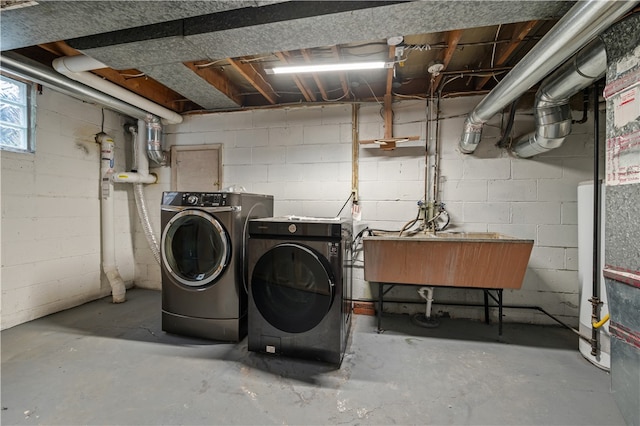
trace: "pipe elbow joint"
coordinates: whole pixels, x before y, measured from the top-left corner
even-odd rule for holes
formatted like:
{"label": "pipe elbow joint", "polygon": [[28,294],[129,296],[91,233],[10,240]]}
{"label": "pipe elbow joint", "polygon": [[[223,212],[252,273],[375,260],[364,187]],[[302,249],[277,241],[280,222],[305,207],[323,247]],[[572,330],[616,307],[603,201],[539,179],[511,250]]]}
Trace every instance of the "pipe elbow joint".
{"label": "pipe elbow joint", "polygon": [[473,153],[477,147],[480,142],[483,125],[483,122],[474,121],[470,115],[466,120],[464,126],[464,130],[461,138],[459,142],[459,147],[461,152],[467,154]]}
{"label": "pipe elbow joint", "polygon": [[461,152],[465,154],[470,154],[474,152],[479,144],[481,137],[481,133],[476,131],[468,132],[466,130],[459,142],[459,147]]}
{"label": "pipe elbow joint", "polygon": [[67,57],[60,57],[55,59],[52,62],[52,66],[57,72],[66,76],[67,76],[73,72],[67,67],[65,63],[65,58]]}

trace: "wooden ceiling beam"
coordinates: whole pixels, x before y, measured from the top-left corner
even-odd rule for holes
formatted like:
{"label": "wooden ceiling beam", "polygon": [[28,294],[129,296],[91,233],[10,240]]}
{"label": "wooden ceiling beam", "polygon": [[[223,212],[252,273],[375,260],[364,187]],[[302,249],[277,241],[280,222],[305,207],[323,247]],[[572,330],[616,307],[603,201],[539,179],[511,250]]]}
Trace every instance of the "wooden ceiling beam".
{"label": "wooden ceiling beam", "polygon": [[[392,96],[392,87],[394,72],[395,67],[392,67],[387,70],[386,84],[385,91],[385,96],[387,95]],[[395,62],[395,46],[389,46],[388,62]]]}
{"label": "wooden ceiling beam", "polygon": [[241,106],[244,105],[244,97],[241,93],[241,91],[234,83],[230,81],[224,73],[214,67],[201,66],[210,61],[197,61],[195,62],[187,62],[183,63],[186,67],[190,69],[200,77],[213,86],[219,91],[236,103]]}
{"label": "wooden ceiling beam", "polygon": [[[359,141],[360,144],[370,144],[374,143],[378,144],[382,150],[392,150],[397,147],[397,143],[410,141],[419,140],[419,136],[399,137],[393,137],[393,112],[392,108],[393,96],[392,90],[393,76],[394,72],[392,67],[387,72],[385,92],[383,99],[384,123],[384,136],[382,139],[364,140]],[[389,57],[388,61],[391,62],[395,60],[395,46],[389,46]]]}
{"label": "wooden ceiling beam", "polygon": [[[314,93],[310,90],[304,81],[296,75],[292,74],[292,78],[305,99],[309,102],[316,101],[316,97]],[[275,54],[281,62],[286,64],[290,64],[288,58],[291,55],[286,50],[282,52],[275,52]]]}
{"label": "wooden ceiling beam", "polygon": [[[492,67],[499,67],[505,64],[510,57],[525,38],[533,29],[537,25],[538,21],[528,21],[515,26],[512,37],[509,43],[501,45],[496,52],[496,58]],[[490,76],[484,76],[479,80],[475,87],[476,90],[481,90],[492,77]]]}
{"label": "wooden ceiling beam", "polygon": [[[312,73],[312,76],[320,92],[321,96],[323,100],[328,100],[328,96],[323,84],[316,73]],[[311,63],[312,61],[311,54],[309,50],[307,49],[303,49],[302,48],[301,53],[303,57],[307,63]]]}
{"label": "wooden ceiling beam", "polygon": [[[459,42],[463,33],[461,29],[447,32],[446,39],[447,47],[442,54],[441,59],[443,63],[443,70],[446,70],[457,48]],[[434,82],[433,81],[434,88],[437,88],[441,81],[444,75],[440,74],[435,77]]]}
{"label": "wooden ceiling beam", "polygon": [[[177,112],[184,112],[190,108],[185,108],[188,104],[197,105],[187,100],[183,96],[152,79],[146,76],[138,70],[133,69],[129,70],[121,70],[117,71],[110,68],[103,68],[90,71],[93,73],[117,85],[127,89],[162,106]],[[49,52],[59,56],[76,56],[82,53],[72,48],[62,41],[38,45],[39,47]],[[132,78],[128,75],[140,75],[140,77]]]}
{"label": "wooden ceiling beam", "polygon": [[227,58],[227,60],[253,87],[259,91],[270,104],[275,105],[277,102],[277,95],[273,90],[266,80],[263,74],[254,68],[251,64],[242,62],[238,60]]}
{"label": "wooden ceiling beam", "polygon": [[[347,99],[349,98],[349,88],[345,74],[346,73],[340,72],[339,75],[339,80],[340,78],[344,98]],[[335,45],[334,45],[330,47],[335,58],[340,62],[341,58],[339,50],[337,46]]]}

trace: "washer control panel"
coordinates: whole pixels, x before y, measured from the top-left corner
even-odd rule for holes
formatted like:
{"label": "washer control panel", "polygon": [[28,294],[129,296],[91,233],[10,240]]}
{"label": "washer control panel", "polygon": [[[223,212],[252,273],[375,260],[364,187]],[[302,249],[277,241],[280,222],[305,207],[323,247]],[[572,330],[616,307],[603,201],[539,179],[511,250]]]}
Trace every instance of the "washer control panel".
{"label": "washer control panel", "polygon": [[182,204],[180,205],[187,206],[212,207],[224,206],[228,205],[228,193],[190,193],[182,193]]}
{"label": "washer control panel", "polygon": [[241,205],[241,195],[237,193],[225,192],[182,192],[171,191],[167,192],[163,192],[162,203],[163,206],[203,207],[218,207],[237,206]]}
{"label": "washer control panel", "polygon": [[185,206],[210,207],[217,207],[230,205],[228,203],[228,194],[221,192],[183,192],[180,205]]}

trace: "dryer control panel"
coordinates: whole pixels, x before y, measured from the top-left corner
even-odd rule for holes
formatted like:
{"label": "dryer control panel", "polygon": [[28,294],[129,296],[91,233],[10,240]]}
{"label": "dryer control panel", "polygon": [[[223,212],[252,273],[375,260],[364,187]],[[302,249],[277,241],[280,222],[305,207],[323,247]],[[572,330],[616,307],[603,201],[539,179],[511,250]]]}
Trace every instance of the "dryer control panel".
{"label": "dryer control panel", "polygon": [[224,206],[228,205],[228,193],[183,193],[183,204],[181,205],[188,206],[213,207]]}
{"label": "dryer control panel", "polygon": [[163,195],[162,205],[205,207],[217,207],[233,205],[232,199],[234,194],[223,192],[165,192]]}

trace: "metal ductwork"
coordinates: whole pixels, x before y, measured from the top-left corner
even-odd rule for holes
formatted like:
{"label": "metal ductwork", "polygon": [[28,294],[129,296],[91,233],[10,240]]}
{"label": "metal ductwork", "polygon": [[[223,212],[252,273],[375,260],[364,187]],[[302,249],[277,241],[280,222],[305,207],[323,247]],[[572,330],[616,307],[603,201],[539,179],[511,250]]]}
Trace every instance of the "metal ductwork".
{"label": "metal ductwork", "polygon": [[584,2],[577,2],[558,22],[500,82],[476,107],[469,115],[465,122],[463,134],[459,142],[459,148],[464,153],[473,153],[479,144],[483,125],[506,106],[510,104],[559,66],[638,3],[636,2],[591,0]]}
{"label": "metal ductwork", "polygon": [[12,52],[2,52],[0,59],[0,65],[2,69],[27,79],[48,87],[52,87],[65,94],[91,103],[97,103],[103,105],[108,108],[126,115],[137,119],[148,120],[152,118],[152,115],[145,111],[104,93],[74,81],[37,62]]}
{"label": "metal ductwork", "polygon": [[556,71],[543,82],[536,95],[536,103],[534,109],[534,113],[536,124],[536,131],[520,138],[513,148],[513,152],[519,157],[528,158],[551,150],[560,147],[571,131],[572,120],[569,102],[572,95],[585,88],[602,77],[606,71],[606,54],[603,42],[597,38]]}
{"label": "metal ductwork", "polygon": [[147,148],[146,150],[148,158],[156,164],[163,166],[167,165],[168,160],[166,152],[162,152],[162,124],[158,118],[154,118],[146,121],[146,138]]}
{"label": "metal ductwork", "polygon": [[[155,163],[163,166],[167,164],[167,156],[162,150],[162,126],[159,118],[145,110],[139,108],[115,97],[73,80],[35,61],[12,52],[3,52],[0,61],[1,68],[16,75],[54,89],[69,96],[91,103],[101,104],[110,109],[136,119],[144,120],[147,124],[147,155]],[[88,63],[93,66],[100,63],[87,57],[80,56],[75,59],[84,59],[80,61],[72,61],[69,63],[84,66]],[[182,117],[172,111],[167,110],[172,114],[169,118]],[[131,93],[131,97],[137,97],[137,95]]]}

